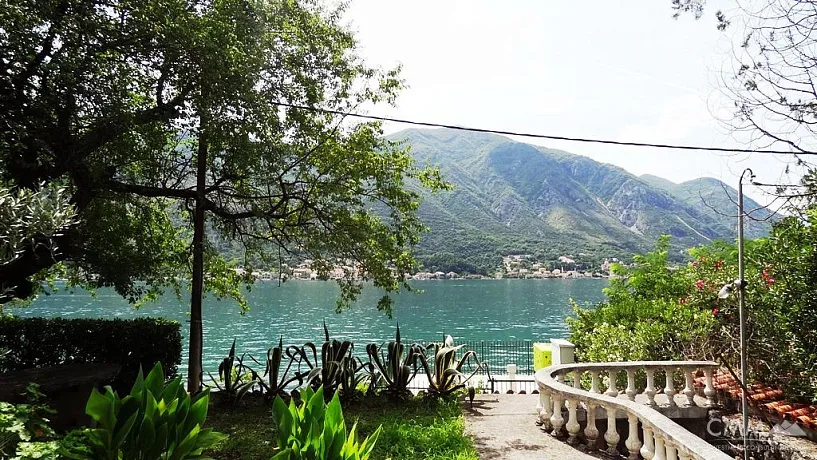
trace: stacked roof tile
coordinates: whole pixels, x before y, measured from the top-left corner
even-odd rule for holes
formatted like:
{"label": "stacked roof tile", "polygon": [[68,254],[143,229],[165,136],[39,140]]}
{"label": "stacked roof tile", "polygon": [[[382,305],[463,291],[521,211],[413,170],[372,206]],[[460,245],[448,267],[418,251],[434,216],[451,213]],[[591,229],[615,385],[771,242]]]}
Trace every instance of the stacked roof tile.
{"label": "stacked roof tile", "polygon": [[[783,394],[782,390],[759,384],[749,385],[749,399],[750,405],[762,411],[796,423],[804,429],[817,430],[817,405],[810,405],[799,403],[790,403],[782,399]],[[718,371],[713,377],[713,385],[715,389],[725,395],[739,401],[741,397],[741,389],[738,381],[728,372]],[[695,379],[696,386],[705,387],[705,378],[701,376]]]}

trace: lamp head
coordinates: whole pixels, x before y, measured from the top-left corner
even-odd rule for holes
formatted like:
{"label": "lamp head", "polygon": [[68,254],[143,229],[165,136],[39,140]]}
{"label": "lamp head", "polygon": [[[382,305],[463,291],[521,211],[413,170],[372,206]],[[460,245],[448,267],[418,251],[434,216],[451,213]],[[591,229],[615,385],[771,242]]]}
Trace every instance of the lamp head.
{"label": "lamp head", "polygon": [[735,288],[740,288],[743,283],[740,279],[734,281],[723,286],[718,293],[718,298],[725,299],[729,297],[732,293]]}
{"label": "lamp head", "polygon": [[717,295],[719,299],[724,299],[728,298],[731,294],[733,289],[733,285],[732,283],[728,283],[721,288]]}

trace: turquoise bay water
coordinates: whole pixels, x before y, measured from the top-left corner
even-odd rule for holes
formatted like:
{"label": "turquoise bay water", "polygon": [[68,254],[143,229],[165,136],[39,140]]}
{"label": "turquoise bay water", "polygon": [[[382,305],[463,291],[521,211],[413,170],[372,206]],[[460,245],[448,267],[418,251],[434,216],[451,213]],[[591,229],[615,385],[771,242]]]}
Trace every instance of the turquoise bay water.
{"label": "turquoise bay water", "polygon": [[[606,279],[547,279],[543,280],[441,280],[413,281],[411,285],[422,293],[403,293],[395,297],[394,316],[390,319],[375,308],[381,292],[367,287],[358,303],[340,315],[334,312],[338,289],[334,283],[314,281],[262,282],[257,283],[247,295],[253,309],[242,315],[234,303],[206,297],[203,308],[204,369],[215,372],[222,357],[228,352],[233,339],[237,339],[238,353],[247,352],[260,360],[282,335],[285,344],[302,344],[307,341],[322,342],[324,319],[332,338],[349,339],[360,345],[372,342],[379,343],[394,339],[394,325],[399,321],[402,337],[415,341],[439,341],[448,333],[457,340],[531,340],[542,341],[566,336],[565,317],[571,314],[570,297],[582,304],[594,304],[603,299],[602,289],[608,284]],[[180,321],[186,337],[189,299],[166,295],[157,302],[135,311],[112,290],[100,290],[95,298],[84,292],[72,294],[65,292],[40,297],[30,307],[11,310],[18,316],[129,318],[139,316],[158,316]]]}

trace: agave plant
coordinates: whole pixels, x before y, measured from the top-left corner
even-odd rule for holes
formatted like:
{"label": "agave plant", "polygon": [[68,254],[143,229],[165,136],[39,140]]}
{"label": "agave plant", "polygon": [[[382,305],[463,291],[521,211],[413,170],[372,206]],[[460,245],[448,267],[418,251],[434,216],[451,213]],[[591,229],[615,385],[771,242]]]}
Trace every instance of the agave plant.
{"label": "agave plant", "polygon": [[[457,353],[465,345],[455,345],[452,337],[448,335],[443,343],[432,343],[427,346],[427,350],[433,350],[433,368],[430,368],[425,355],[421,358],[421,363],[428,377],[429,383],[428,391],[430,395],[441,396],[448,395],[461,388],[484,366],[479,360],[477,355],[473,350],[466,351],[461,358],[457,359]],[[467,363],[472,367],[470,374],[466,375],[462,370]]]}
{"label": "agave plant", "polygon": [[294,362],[297,362],[297,353],[292,352],[298,348],[291,346],[287,349],[286,355],[288,359],[287,367],[281,373],[281,366],[284,355],[284,349],[282,336],[279,341],[279,345],[268,350],[265,370],[264,375],[267,379],[266,383],[262,378],[259,383],[263,390],[269,398],[286,394],[286,387],[297,380],[299,387],[307,374],[295,371],[293,376],[288,378],[291,369]]}
{"label": "agave plant", "polygon": [[317,357],[317,350],[314,344],[310,342],[297,349],[299,364],[303,363],[310,369],[306,375],[305,382],[314,389],[323,387],[325,396],[333,395],[342,384],[344,375],[344,367],[348,360],[352,358],[353,345],[352,341],[341,341],[334,339],[330,340],[327,327],[324,321],[325,341],[321,348],[320,362]]}
{"label": "agave plant", "polygon": [[335,393],[330,403],[326,405],[322,386],[315,393],[308,386],[301,396],[303,401],[297,405],[293,398],[288,405],[284,403],[280,396],[276,396],[273,406],[273,416],[277,426],[276,441],[279,451],[271,460],[367,460],[370,456],[382,427],[378,427],[374,433],[361,442],[357,439],[355,423],[347,435],[339,395]]}
{"label": "agave plant", "polygon": [[402,396],[409,393],[408,386],[419,371],[424,354],[424,348],[417,344],[406,345],[401,342],[399,324],[396,331],[396,340],[388,344],[384,354],[384,347],[379,347],[375,344],[367,345],[366,350],[376,373],[376,378],[373,378],[372,386],[376,386],[376,382],[381,381],[385,382],[385,391],[391,395]]}
{"label": "agave plant", "polygon": [[341,396],[345,399],[360,396],[360,387],[370,380],[370,382],[367,393],[372,394],[375,388],[372,384],[371,379],[374,370],[371,362],[364,362],[359,358],[354,356],[350,356],[344,358],[341,364],[341,373],[340,390]]}
{"label": "agave plant", "polygon": [[237,358],[235,350],[236,343],[235,338],[227,356],[221,362],[218,369],[219,379],[214,378],[208,371],[208,374],[215,385],[233,404],[239,400],[256,385],[261,386],[263,380],[259,374],[244,362],[247,357],[246,353]]}

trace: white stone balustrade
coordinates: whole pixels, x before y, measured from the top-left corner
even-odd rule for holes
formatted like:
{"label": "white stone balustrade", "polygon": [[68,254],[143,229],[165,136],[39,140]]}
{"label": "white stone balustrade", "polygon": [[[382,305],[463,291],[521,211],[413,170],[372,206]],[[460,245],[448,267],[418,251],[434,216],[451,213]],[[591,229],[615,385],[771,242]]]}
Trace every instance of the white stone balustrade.
{"label": "white stone balustrade", "polygon": [[[663,392],[670,407],[677,405],[672,396],[679,393],[686,397],[686,404],[678,403],[680,407],[694,405],[695,390],[693,386],[695,372],[702,369],[707,380],[704,390],[708,406],[714,405],[715,390],[712,385],[713,371],[718,367],[717,363],[704,361],[655,362],[585,363],[557,365],[538,371],[535,376],[540,393],[540,421],[556,436],[564,436],[563,429],[567,431],[570,443],[579,443],[582,436],[590,447],[596,448],[600,432],[596,425],[598,408],[603,408],[607,421],[607,428],[603,436],[605,448],[611,454],[618,452],[619,444],[623,438],[625,449],[620,453],[628,453],[630,459],[663,460],[727,460],[731,457],[680,426],[657,410],[655,382],[655,370],[667,377]],[[641,369],[646,375],[646,385],[644,391],[648,404],[637,403],[636,374]],[[617,433],[616,414],[626,416],[628,429],[621,433]],[[679,391],[674,387],[673,376],[679,371],[683,373],[685,387]],[[627,387],[618,389],[615,376],[624,371],[627,376]],[[608,375],[609,385],[604,393],[600,392],[599,381],[600,375]],[[581,388],[581,380],[584,373],[590,374],[590,389]],[[579,422],[579,412],[583,407],[586,414],[586,425],[583,431]],[[565,376],[569,376],[571,385],[565,384]],[[561,414],[567,408],[567,420]]]}

